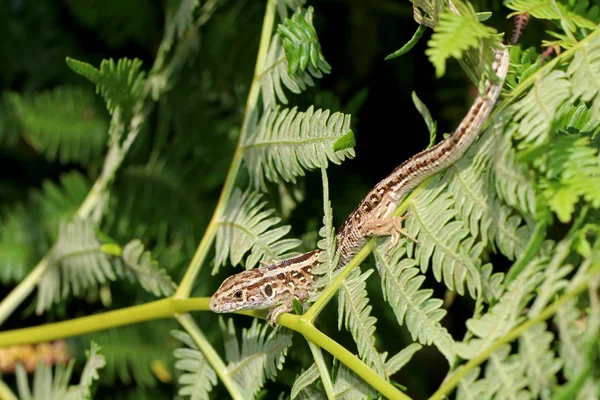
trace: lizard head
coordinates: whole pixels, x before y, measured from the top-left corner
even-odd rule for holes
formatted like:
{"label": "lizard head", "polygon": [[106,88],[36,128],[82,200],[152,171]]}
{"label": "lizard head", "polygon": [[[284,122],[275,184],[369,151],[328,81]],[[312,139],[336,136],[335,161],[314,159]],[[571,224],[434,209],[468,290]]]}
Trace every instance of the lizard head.
{"label": "lizard head", "polygon": [[264,309],[273,307],[281,303],[281,299],[277,299],[275,288],[273,286],[274,282],[268,282],[262,268],[258,268],[236,274],[225,279],[219,288],[210,299],[209,305],[212,312],[221,313],[252,309]]}

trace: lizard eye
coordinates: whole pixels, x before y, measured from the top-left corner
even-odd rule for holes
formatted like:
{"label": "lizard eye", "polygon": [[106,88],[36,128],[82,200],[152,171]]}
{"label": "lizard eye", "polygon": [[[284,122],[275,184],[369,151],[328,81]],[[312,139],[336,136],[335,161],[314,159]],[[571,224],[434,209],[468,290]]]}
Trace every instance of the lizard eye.
{"label": "lizard eye", "polygon": [[266,296],[271,297],[273,294],[273,290],[271,285],[266,285],[264,289],[264,292]]}
{"label": "lizard eye", "polygon": [[238,299],[240,299],[242,296],[242,291],[238,291],[234,293],[234,297]]}

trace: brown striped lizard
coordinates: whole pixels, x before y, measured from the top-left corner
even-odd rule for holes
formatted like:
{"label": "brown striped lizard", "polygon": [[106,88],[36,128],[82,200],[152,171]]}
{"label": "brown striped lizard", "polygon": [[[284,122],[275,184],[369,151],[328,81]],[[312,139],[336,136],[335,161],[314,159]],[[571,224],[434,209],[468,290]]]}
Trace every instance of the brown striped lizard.
{"label": "brown striped lizard", "polygon": [[[417,154],[400,165],[389,175],[375,186],[359,204],[339,229],[336,235],[337,243],[337,251],[340,255],[337,268],[344,267],[373,236],[391,236],[390,248],[395,246],[402,234],[417,243],[416,239],[403,230],[402,223],[406,216],[398,217],[392,216],[405,195],[428,178],[447,168],[461,158],[469,147],[476,139],[498,98],[508,70],[509,60],[508,50],[504,47],[495,51],[492,69],[497,78],[493,80],[486,79],[484,93],[477,96],[468,112],[452,135],[434,146]],[[307,253],[269,265],[245,271],[228,277],[210,299],[210,308],[213,312],[222,313],[244,310],[269,309],[267,320],[274,327],[278,316],[293,309],[293,299],[304,302],[315,292],[313,285],[316,279],[312,272],[313,268],[318,265],[319,254],[324,250],[314,250]]]}

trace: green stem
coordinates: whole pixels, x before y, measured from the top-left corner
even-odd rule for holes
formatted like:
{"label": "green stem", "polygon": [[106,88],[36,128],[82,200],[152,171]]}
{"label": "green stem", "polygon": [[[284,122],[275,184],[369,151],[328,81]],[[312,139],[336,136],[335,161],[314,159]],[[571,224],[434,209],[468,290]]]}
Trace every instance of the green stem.
{"label": "green stem", "polygon": [[[440,400],[447,397],[465,375],[488,359],[493,353],[505,345],[520,337],[526,331],[535,325],[553,316],[561,306],[588,288],[591,280],[587,280],[578,285],[572,291],[568,292],[563,295],[551,305],[546,308],[537,316],[523,323],[506,334],[465,364],[430,397],[430,400]],[[591,269],[597,273],[597,266]]]}
{"label": "green stem", "polygon": [[390,399],[410,400],[410,398],[399,390],[393,385],[377,374],[357,357],[351,353],[345,348],[314,327],[307,319],[302,316],[287,314],[282,314],[278,319],[278,323],[302,334],[308,340],[316,344],[331,354],[383,395]]}
{"label": "green stem", "polygon": [[309,340],[307,340],[310,349],[318,371],[321,378],[322,383],[328,399],[334,399],[335,394],[334,391],[333,386],[329,372],[328,367],[325,362],[322,352],[318,345]]}
{"label": "green stem", "polygon": [[269,0],[266,7],[253,80],[249,92],[240,135],[233,158],[216,207],[205,233],[175,294],[175,298],[185,298],[189,297],[194,284],[208,254],[216,234],[218,223],[224,213],[227,202],[231,195],[243,158],[242,143],[249,133],[260,93],[260,82],[258,77],[263,69],[271,39],[275,16],[276,0]]}
{"label": "green stem", "polygon": [[16,396],[6,384],[1,379],[0,382],[0,399],[5,400],[19,400]]}
{"label": "green stem", "polygon": [[183,315],[177,315],[176,318],[182,326],[192,338],[211,366],[234,400],[243,400],[244,397],[238,385],[234,382],[225,365],[219,356],[203,334],[202,332],[193,319],[188,313]]}

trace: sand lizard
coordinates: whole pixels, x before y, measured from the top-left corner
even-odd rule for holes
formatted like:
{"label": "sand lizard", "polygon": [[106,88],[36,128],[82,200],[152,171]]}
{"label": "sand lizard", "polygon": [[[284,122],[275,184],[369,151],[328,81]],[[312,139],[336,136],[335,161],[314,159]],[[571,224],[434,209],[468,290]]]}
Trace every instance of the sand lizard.
{"label": "sand lizard", "polygon": [[[429,177],[443,170],[461,158],[477,137],[499,96],[509,66],[509,52],[504,48],[496,50],[492,69],[497,78],[493,81],[486,79],[484,95],[478,95],[470,109],[453,134],[438,144],[414,156],[400,165],[390,174],[373,188],[350,215],[336,234],[337,250],[340,254],[340,259],[337,269],[345,266],[372,236],[392,235],[391,246],[396,244],[402,234],[416,242],[402,227],[404,217],[394,217],[393,214],[405,195]],[[266,319],[273,327],[276,323],[277,317],[282,313],[291,311],[294,297],[303,303],[314,293],[313,284],[315,280],[312,270],[318,263],[319,255],[323,250],[315,250],[266,266],[252,269],[227,277],[210,300],[210,309],[214,312],[221,313],[252,309],[270,309]]]}

